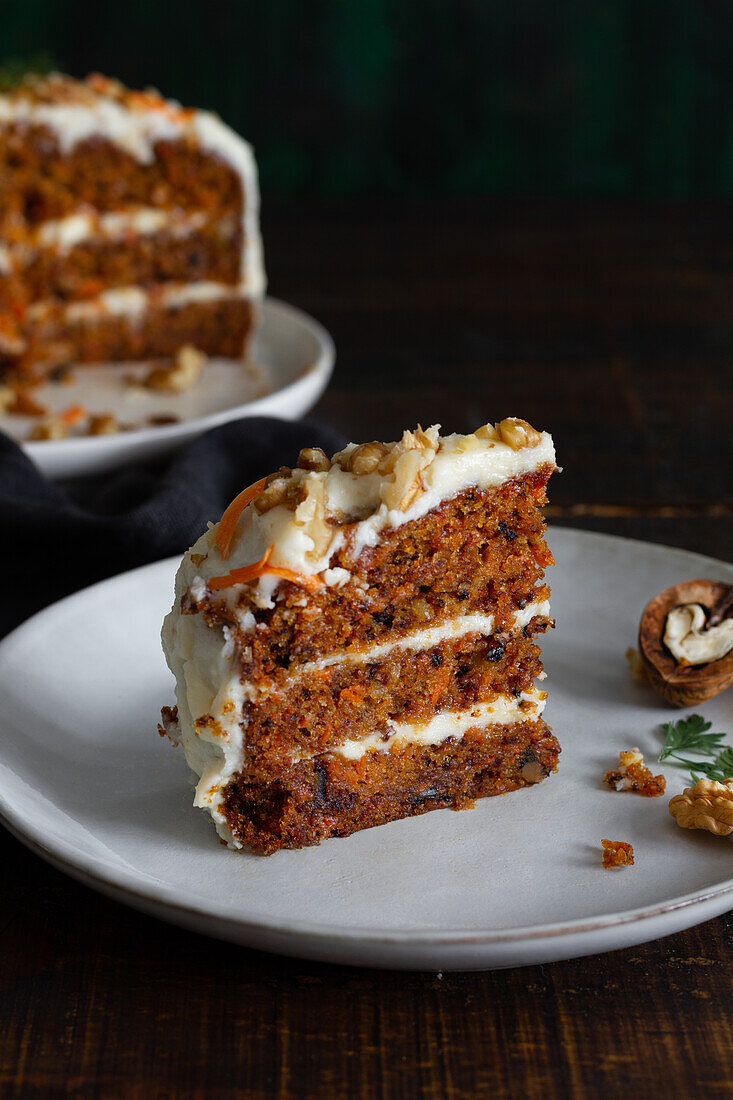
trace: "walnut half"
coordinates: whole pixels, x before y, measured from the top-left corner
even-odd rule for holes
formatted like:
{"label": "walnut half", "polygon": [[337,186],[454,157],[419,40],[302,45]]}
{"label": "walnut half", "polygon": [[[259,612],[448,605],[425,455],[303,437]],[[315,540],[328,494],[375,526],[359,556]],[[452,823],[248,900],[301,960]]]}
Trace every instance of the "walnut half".
{"label": "walnut half", "polygon": [[678,825],[684,828],[706,830],[718,836],[728,836],[733,830],[733,777],[720,782],[703,778],[699,780],[694,787],[686,788],[683,793],[672,798],[669,804],[669,812],[675,819]]}

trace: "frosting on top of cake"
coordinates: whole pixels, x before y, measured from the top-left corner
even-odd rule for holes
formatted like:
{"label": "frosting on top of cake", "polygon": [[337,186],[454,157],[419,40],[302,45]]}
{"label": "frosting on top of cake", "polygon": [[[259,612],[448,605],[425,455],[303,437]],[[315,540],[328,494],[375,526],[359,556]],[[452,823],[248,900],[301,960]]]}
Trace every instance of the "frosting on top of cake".
{"label": "frosting on top of cake", "polygon": [[[378,543],[383,531],[418,519],[468,488],[484,491],[547,466],[555,469],[555,451],[550,434],[537,432],[523,420],[507,419],[496,426],[487,424],[470,435],[439,435],[439,425],[405,432],[398,443],[350,445],[329,460],[322,451],[301,451],[300,465],[292,470],[284,468],[267,479],[262,491],[239,517],[227,556],[223,558],[217,545],[217,525],[213,525],[194,546],[187,570],[192,584],[205,582],[259,561],[271,546],[269,564],[338,587],[350,579],[347,570],[328,568],[332,555],[344,545],[348,531],[355,554]],[[271,597],[281,579],[266,572],[258,580],[254,599],[262,606],[271,606]],[[232,588],[223,588],[216,594],[225,599],[233,598]]]}

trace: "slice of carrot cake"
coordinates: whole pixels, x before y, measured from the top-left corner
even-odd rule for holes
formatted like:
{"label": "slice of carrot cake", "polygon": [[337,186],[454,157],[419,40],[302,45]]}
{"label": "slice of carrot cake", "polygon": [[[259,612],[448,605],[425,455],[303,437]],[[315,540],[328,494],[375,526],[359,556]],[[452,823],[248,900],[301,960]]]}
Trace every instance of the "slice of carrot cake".
{"label": "slice of carrot cake", "polygon": [[241,356],[264,286],[259,229],[257,173],[251,147],[209,111],[186,109],[152,91],[136,92],[97,73],[82,81],[54,74],[27,78],[16,90],[0,96],[0,375],[12,381],[35,381],[52,369],[73,362],[130,360],[173,355],[185,344],[206,353],[231,357]]}
{"label": "slice of carrot cake", "polygon": [[507,419],[468,435],[440,436],[438,427],[405,432],[399,443],[350,445],[330,459],[319,449],[302,450],[295,468],[283,468],[242,492],[185,556],[176,578],[175,604],[163,627],[163,648],[176,681],[177,707],[164,707],[162,731],[180,744],[198,780],[194,804],[209,810],[221,838],[235,849],[247,845],[262,853],[302,846],[441,807],[465,808],[478,798],[537,783],[555,769],[560,747],[541,716],[547,694],[536,685],[544,676],[536,636],[552,625],[544,569],[553,560],[544,540],[545,525],[540,510],[555,462],[552,438],[519,419]]}

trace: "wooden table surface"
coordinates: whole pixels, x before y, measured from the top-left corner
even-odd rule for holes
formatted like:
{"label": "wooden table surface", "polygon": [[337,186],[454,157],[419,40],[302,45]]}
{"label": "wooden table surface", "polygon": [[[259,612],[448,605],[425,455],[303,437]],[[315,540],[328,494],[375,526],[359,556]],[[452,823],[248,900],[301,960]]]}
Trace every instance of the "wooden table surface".
{"label": "wooden table surface", "polygon": [[[465,431],[489,419],[517,414],[553,432],[564,473],[552,480],[551,521],[643,538],[730,558],[733,544],[733,256],[730,207],[721,205],[667,206],[577,202],[424,201],[266,203],[264,224],[271,292],[312,312],[331,330],[339,352],[334,382],[314,413],[357,439],[392,438],[417,421]],[[372,1097],[733,1097],[732,918],[728,916],[652,944],[591,958],[498,972],[425,974],[351,969],[270,956],[199,937],[138,914],[67,880],[4,833],[0,834],[0,1097],[159,1098]]]}

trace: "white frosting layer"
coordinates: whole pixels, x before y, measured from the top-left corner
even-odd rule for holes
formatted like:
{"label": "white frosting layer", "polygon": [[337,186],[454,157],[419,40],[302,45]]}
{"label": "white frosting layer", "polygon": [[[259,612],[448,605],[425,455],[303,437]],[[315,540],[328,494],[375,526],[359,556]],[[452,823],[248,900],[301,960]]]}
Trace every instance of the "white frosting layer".
{"label": "white frosting layer", "polygon": [[437,714],[427,723],[420,725],[404,722],[388,722],[391,733],[386,739],[379,732],[357,740],[347,740],[337,747],[328,751],[350,760],[361,759],[367,752],[376,751],[386,752],[392,748],[399,749],[408,745],[435,746],[450,738],[461,738],[471,729],[483,729],[495,725],[507,725],[522,721],[535,721],[541,714],[545,705],[546,693],[533,688],[530,692],[522,693],[519,699],[512,695],[499,695],[490,702],[462,711],[443,711]]}
{"label": "white frosting layer", "polygon": [[213,156],[221,158],[241,179],[244,206],[244,237],[246,242],[242,260],[242,280],[251,296],[258,297],[264,293],[265,281],[259,225],[259,191],[256,166],[251,146],[213,114],[205,111],[182,111],[175,101],[166,101],[163,109],[138,103],[134,106],[125,105],[114,98],[100,94],[90,98],[90,103],[44,103],[7,95],[0,95],[0,125],[15,123],[48,127],[54,134],[63,153],[68,154],[79,142],[98,137],[115,145],[143,164],[155,161],[155,144],[161,141],[189,141]]}
{"label": "white frosting layer", "polygon": [[[61,309],[66,322],[73,323],[99,319],[100,315],[126,316],[133,321],[141,317],[150,308],[176,308],[191,302],[203,302],[246,297],[240,287],[211,281],[201,281],[189,283],[170,284],[157,288],[152,292],[136,286],[115,288],[88,300],[68,303]],[[31,319],[42,318],[47,311],[55,307],[49,301],[41,301],[30,307],[28,314]]]}
{"label": "white frosting layer", "polygon": [[[456,617],[436,626],[415,630],[388,642],[361,649],[348,650],[307,663],[298,672],[298,677],[306,676],[311,672],[345,663],[365,663],[382,658],[395,650],[408,650],[421,651],[433,648],[446,641],[455,640],[470,634],[485,636],[491,634],[494,628],[494,616],[490,614],[475,613]],[[550,602],[546,601],[532,601],[516,613],[509,628],[510,633],[518,633],[536,616],[550,616]]]}
{"label": "white frosting layer", "polygon": [[234,654],[234,648],[223,629],[210,630],[199,615],[180,615],[178,608],[186,586],[180,572],[176,580],[176,599],[173,609],[164,622],[162,640],[168,666],[175,677],[180,739],[188,765],[198,777],[193,805],[209,810],[219,834],[230,846],[242,847],[232,835],[220,810],[223,787],[242,767],[244,734],[242,724],[243,687]]}
{"label": "white frosting layer", "polygon": [[[41,247],[55,248],[63,252],[89,240],[118,240],[130,236],[148,236],[165,231],[175,236],[184,237],[206,225],[210,218],[208,213],[200,210],[188,211],[177,208],[138,207],[134,209],[98,214],[93,211],[83,211],[58,219],[50,219],[40,224],[32,242]],[[231,237],[235,229],[234,222],[221,221],[218,228],[222,237]]]}

